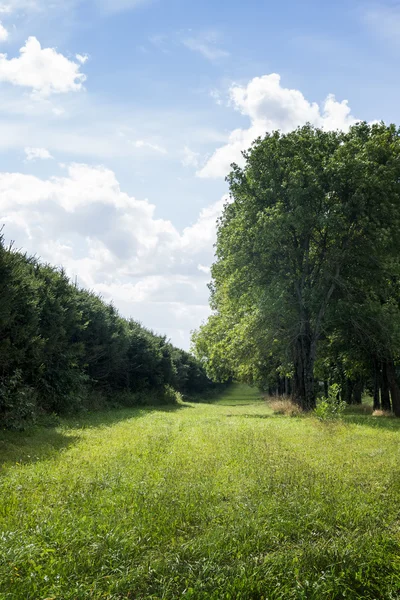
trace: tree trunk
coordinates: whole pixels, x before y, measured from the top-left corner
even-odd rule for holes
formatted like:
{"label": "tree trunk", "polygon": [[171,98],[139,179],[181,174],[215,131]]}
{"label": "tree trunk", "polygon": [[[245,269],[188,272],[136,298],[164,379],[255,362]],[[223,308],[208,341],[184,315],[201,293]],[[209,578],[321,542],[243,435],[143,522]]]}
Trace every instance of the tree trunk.
{"label": "tree trunk", "polygon": [[300,406],[302,405],[302,399],[305,395],[303,373],[302,356],[301,347],[301,343],[299,339],[297,339],[293,350],[294,354],[293,358],[294,368],[292,395],[293,400]]}
{"label": "tree trunk", "polygon": [[382,366],[381,389],[381,395],[382,409],[386,411],[391,411],[391,406],[389,390],[389,385],[387,369],[387,363],[383,361]]}
{"label": "tree trunk", "polygon": [[357,405],[361,405],[362,403],[363,383],[363,381],[359,378],[358,378],[355,383],[353,389],[352,403]]}
{"label": "tree trunk", "polygon": [[387,373],[391,396],[392,402],[392,406],[394,414],[398,417],[400,417],[400,389],[396,374],[396,372],[393,360],[389,360],[387,363]]}
{"label": "tree trunk", "polygon": [[284,390],[285,396],[289,396],[290,393],[289,388],[289,379],[290,378],[286,377],[284,379],[284,384],[285,392]]}
{"label": "tree trunk", "polygon": [[380,378],[379,363],[376,358],[373,361],[373,371],[374,391],[373,410],[380,410],[381,408],[380,395]]}
{"label": "tree trunk", "polygon": [[342,397],[344,401],[348,404],[352,404],[352,398],[354,386],[354,382],[350,379],[348,378],[344,378],[342,389]]}
{"label": "tree trunk", "polygon": [[294,364],[293,397],[294,401],[305,411],[309,411],[314,409],[316,405],[316,400],[314,376],[315,349],[308,335],[303,335],[298,338],[296,343]]}

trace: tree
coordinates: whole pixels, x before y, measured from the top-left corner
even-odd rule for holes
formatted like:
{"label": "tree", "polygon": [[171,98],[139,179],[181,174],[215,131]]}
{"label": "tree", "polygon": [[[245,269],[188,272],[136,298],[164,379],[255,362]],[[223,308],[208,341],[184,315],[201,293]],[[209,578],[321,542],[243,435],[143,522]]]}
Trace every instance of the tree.
{"label": "tree", "polygon": [[244,155],[246,163],[243,169],[234,164],[228,179],[231,196],[219,223],[216,251],[217,260],[212,269],[211,303],[215,313],[213,317],[236,325],[251,315],[259,314],[266,330],[257,336],[273,351],[273,343],[277,338],[281,357],[283,348],[292,365],[294,399],[306,410],[314,408],[316,400],[314,372],[318,343],[325,329],[328,307],[341,298],[347,298],[349,291],[374,277],[398,250],[397,234],[400,212],[400,135],[394,126],[360,123],[347,132],[326,132],[308,125],[286,135],[276,132],[257,139]]}

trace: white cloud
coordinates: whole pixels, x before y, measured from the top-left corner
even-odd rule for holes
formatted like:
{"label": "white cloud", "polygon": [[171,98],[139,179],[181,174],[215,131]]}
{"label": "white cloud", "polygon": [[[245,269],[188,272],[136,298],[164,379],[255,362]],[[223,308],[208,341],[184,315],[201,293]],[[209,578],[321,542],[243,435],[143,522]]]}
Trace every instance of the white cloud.
{"label": "white cloud", "polygon": [[185,146],[183,153],[182,164],[183,166],[188,167],[198,167],[199,163],[199,153],[193,151],[187,146]]}
{"label": "white cloud", "polygon": [[27,147],[25,147],[24,151],[26,155],[26,159],[29,161],[33,161],[39,159],[45,160],[46,159],[51,159],[53,158],[47,149],[43,148]]}
{"label": "white cloud", "polygon": [[8,39],[9,35],[7,29],[3,26],[1,22],[0,23],[0,42],[6,41]]}
{"label": "white cloud", "polygon": [[134,144],[136,148],[147,148],[156,152],[158,152],[162,154],[166,154],[167,150],[157,144],[153,143],[143,140],[137,140]]}
{"label": "white cloud", "polygon": [[308,122],[316,126],[328,129],[341,129],[346,130],[357,121],[353,116],[346,100],[338,102],[332,94],[328,96],[321,107],[315,102],[309,102],[299,90],[281,87],[280,75],[274,73],[252,79],[247,86],[233,85],[230,90],[230,101],[235,110],[250,118],[250,127],[246,129],[236,129],[230,133],[228,143],[216,150],[203,167],[197,173],[199,177],[210,178],[225,177],[229,171],[231,162],[243,163],[242,151],[248,149],[256,138],[263,135],[268,131],[279,130],[288,132]]}
{"label": "white cloud", "polygon": [[48,96],[54,93],[63,93],[81,90],[86,77],[80,70],[80,65],[68,59],[53,48],[42,48],[40,42],[34,37],[29,37],[25,44],[20,50],[20,57],[8,59],[6,54],[0,54],[0,81],[7,82],[17,86],[28,87],[41,96]]}
{"label": "white cloud", "polygon": [[212,269],[208,266],[206,266],[199,264],[198,266],[198,270],[204,273],[209,274],[210,274],[211,270]]}
{"label": "white cloud", "polygon": [[32,11],[36,12],[39,8],[39,0],[10,0],[6,3],[0,3],[0,14],[4,14],[8,15],[20,10]]}
{"label": "white cloud", "polygon": [[215,61],[229,57],[229,52],[226,51],[218,47],[219,36],[217,32],[213,31],[207,31],[209,32],[204,32],[196,36],[192,36],[185,38],[182,42],[184,46],[193,51],[197,52],[210,61]]}
{"label": "white cloud", "polygon": [[75,57],[78,61],[80,63],[83,65],[84,64],[89,60],[89,55],[87,54],[76,54]]}
{"label": "white cloud", "polygon": [[[123,162],[123,168],[133,169],[137,176],[146,177],[154,167],[153,161],[159,161],[157,167],[162,168],[169,162],[172,169],[179,170],[184,146],[190,141],[190,146],[204,154],[226,141],[226,133],[217,130],[204,112],[191,106],[166,107],[140,106],[122,98],[112,102],[100,95],[91,93],[60,94],[44,97],[21,92],[21,87],[0,84],[0,152],[13,149],[18,152],[26,146],[42,146],[59,155],[61,160],[84,162],[108,162],[114,159]],[[151,144],[153,148],[144,146],[136,147],[136,141]],[[189,179],[185,177],[186,183],[190,185]],[[191,185],[198,188],[194,180]]]}
{"label": "white cloud", "polygon": [[200,319],[208,315],[208,290],[206,284],[209,279],[208,265],[213,261],[213,245],[216,235],[216,220],[220,214],[226,198],[202,210],[197,220],[180,233],[170,221],[155,217],[155,207],[146,200],[139,200],[122,191],[113,172],[103,167],[93,167],[82,164],[69,164],[64,175],[44,178],[18,173],[0,173],[0,223],[5,224],[5,234],[8,239],[15,239],[18,246],[54,264],[64,265],[71,278],[77,276],[81,284],[102,294],[106,300],[113,300],[126,316],[131,315],[158,330],[166,330],[179,343],[184,329],[185,346],[189,344],[189,331],[199,325]]}
{"label": "white cloud", "polygon": [[197,221],[192,225],[185,228],[182,235],[181,242],[183,249],[190,253],[194,250],[198,252],[200,248],[204,252],[208,251],[211,258],[213,254],[212,249],[213,244],[216,238],[216,234],[217,220],[221,214],[225,204],[230,201],[229,196],[225,195],[217,202],[201,210]]}

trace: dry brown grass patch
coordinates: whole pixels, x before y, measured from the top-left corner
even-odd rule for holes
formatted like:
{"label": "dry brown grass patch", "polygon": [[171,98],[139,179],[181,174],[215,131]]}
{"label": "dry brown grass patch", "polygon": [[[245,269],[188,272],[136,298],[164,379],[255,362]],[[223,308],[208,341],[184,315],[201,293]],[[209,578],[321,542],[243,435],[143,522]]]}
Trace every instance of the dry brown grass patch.
{"label": "dry brown grass patch", "polygon": [[372,412],[372,416],[377,417],[394,417],[394,416],[392,412],[379,409]]}
{"label": "dry brown grass patch", "polygon": [[279,415],[294,416],[299,416],[303,414],[303,412],[299,406],[293,402],[290,398],[286,397],[274,398],[276,397],[266,397],[268,404],[275,414]]}
{"label": "dry brown grass patch", "polygon": [[354,414],[367,415],[372,415],[373,411],[373,407],[369,404],[365,404],[355,405],[351,404],[353,405],[349,405],[348,409],[350,413]]}

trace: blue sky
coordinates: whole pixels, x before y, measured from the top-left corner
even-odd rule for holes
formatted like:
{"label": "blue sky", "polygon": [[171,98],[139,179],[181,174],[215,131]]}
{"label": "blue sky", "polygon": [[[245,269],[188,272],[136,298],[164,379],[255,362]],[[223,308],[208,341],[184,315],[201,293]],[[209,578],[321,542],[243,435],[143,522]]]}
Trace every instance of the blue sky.
{"label": "blue sky", "polygon": [[191,2],[187,0],[0,0],[0,222],[5,224],[6,239],[14,239],[17,246],[67,268],[70,275],[116,304],[120,311],[169,336],[177,345],[189,348],[190,331],[208,316],[208,282],[215,238],[215,223],[226,200],[227,189],[224,178],[232,161],[240,161],[241,153],[258,134],[277,128],[287,131],[308,121],[322,127],[345,129],[358,120],[398,122],[398,65],[400,49],[400,2],[272,2],[259,0]]}

